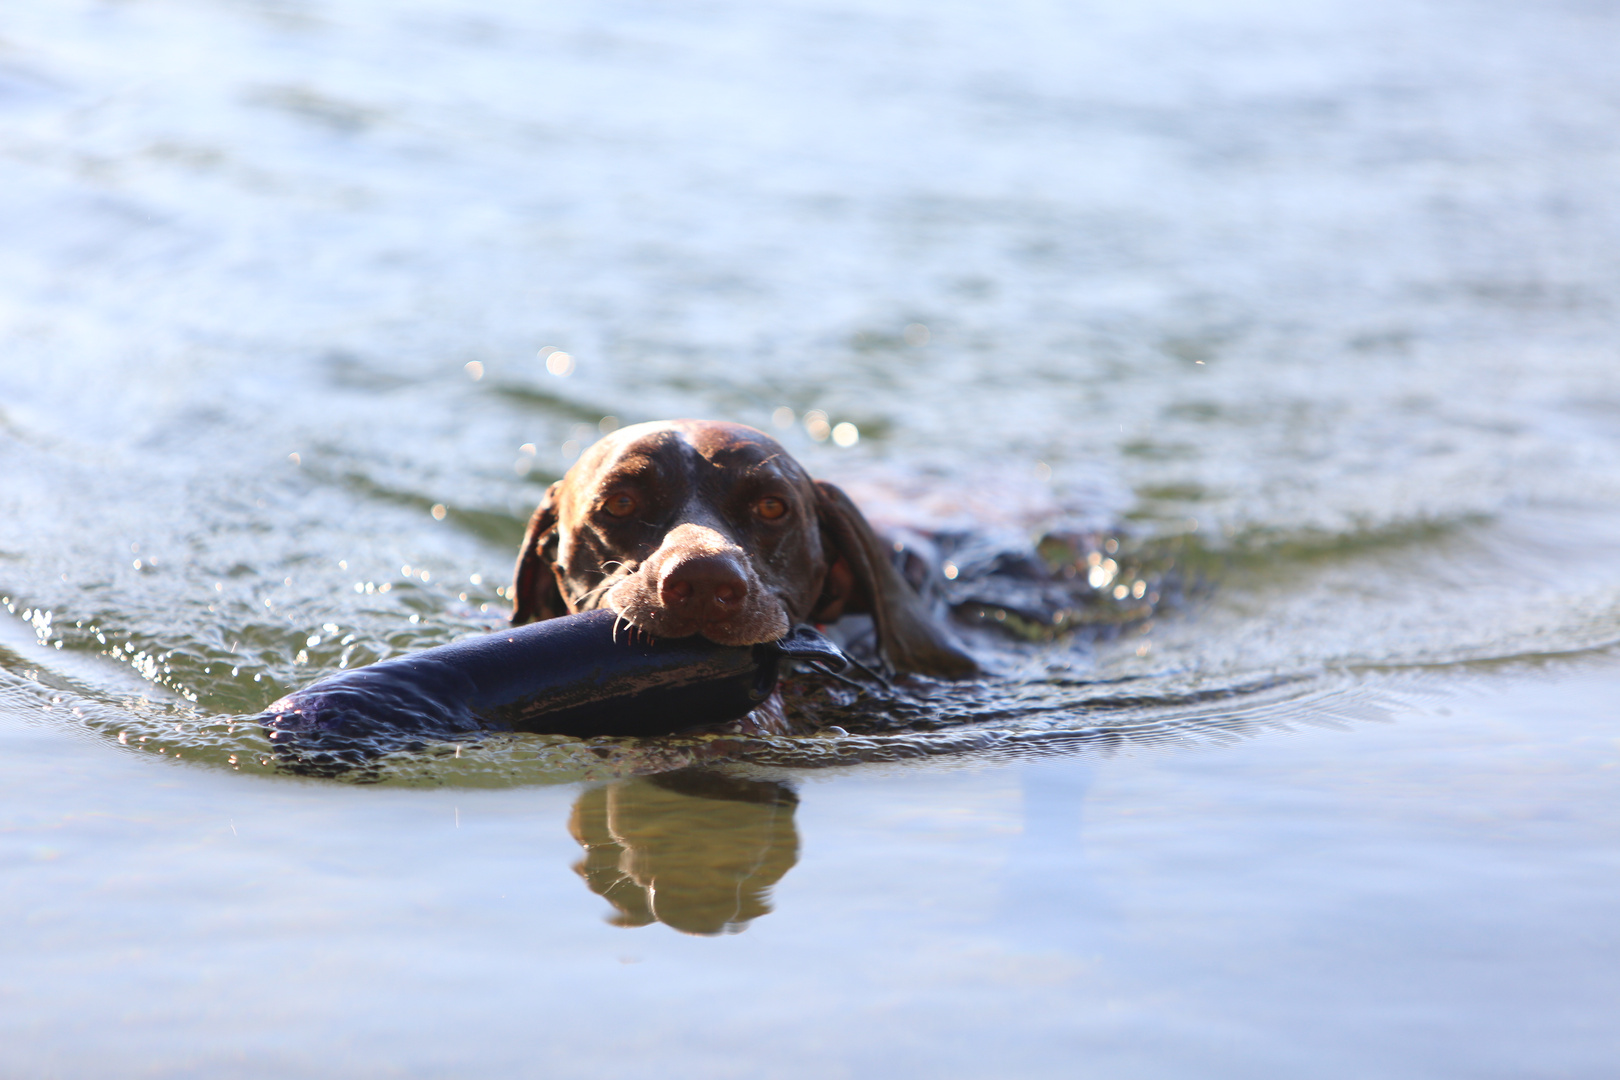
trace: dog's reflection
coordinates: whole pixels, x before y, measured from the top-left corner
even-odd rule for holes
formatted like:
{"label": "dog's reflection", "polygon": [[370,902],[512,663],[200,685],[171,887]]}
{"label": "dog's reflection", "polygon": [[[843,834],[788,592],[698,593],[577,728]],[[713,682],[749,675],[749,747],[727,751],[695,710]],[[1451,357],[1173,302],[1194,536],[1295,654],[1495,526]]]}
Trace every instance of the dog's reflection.
{"label": "dog's reflection", "polygon": [[798,840],[793,818],[798,796],[784,784],[739,779],[695,770],[612,783],[583,793],[575,804],[568,828],[587,854],[575,867],[591,889],[619,909],[610,922],[622,926],[642,926],[658,921],[692,935],[741,931],[750,920],[770,912],[769,890],[797,862]]}

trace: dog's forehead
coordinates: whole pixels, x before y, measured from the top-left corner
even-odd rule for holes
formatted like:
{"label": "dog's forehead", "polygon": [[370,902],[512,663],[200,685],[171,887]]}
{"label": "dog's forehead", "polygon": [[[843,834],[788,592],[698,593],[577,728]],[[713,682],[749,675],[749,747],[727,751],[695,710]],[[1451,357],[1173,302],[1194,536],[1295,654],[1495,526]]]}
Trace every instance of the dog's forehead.
{"label": "dog's forehead", "polygon": [[758,430],[738,424],[706,422],[685,422],[678,430],[685,440],[703,459],[716,466],[738,465],[745,466],[775,465],[782,466],[791,464],[792,460],[776,440]]}
{"label": "dog's forehead", "polygon": [[597,474],[625,475],[643,472],[673,463],[682,453],[682,439],[665,425],[647,423],[621,429],[598,441],[581,459],[581,463]]}
{"label": "dog's forehead", "polygon": [[686,463],[755,473],[775,473],[798,480],[803,471],[781,445],[765,433],[741,424],[703,421],[674,421],[642,424],[621,429],[600,443],[604,464],[615,472],[644,470],[662,463],[673,464],[672,457],[684,458]]}

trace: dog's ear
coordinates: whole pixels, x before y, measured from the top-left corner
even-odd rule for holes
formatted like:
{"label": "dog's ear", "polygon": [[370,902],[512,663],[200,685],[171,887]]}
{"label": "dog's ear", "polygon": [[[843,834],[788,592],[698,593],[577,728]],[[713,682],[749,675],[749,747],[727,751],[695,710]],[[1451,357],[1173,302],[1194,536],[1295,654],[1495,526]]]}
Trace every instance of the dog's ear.
{"label": "dog's ear", "polygon": [[827,585],[818,613],[830,618],[840,614],[870,613],[874,620],[879,650],[891,665],[900,670],[945,678],[965,678],[979,674],[978,664],[949,641],[913,588],[896,570],[887,547],[848,496],[833,484],[815,481],[818,511],[829,568]]}
{"label": "dog's ear", "polygon": [[560,483],[552,483],[531,517],[515,568],[512,596],[514,606],[511,621],[514,626],[568,614],[568,609],[561,595],[554,571],[554,566],[558,536],[557,529],[556,499]]}

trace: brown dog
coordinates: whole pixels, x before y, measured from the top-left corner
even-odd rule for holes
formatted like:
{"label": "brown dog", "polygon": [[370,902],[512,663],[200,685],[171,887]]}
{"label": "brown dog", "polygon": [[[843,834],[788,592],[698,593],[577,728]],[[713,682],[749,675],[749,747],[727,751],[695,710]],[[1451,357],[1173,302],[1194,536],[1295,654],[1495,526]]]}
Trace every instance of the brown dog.
{"label": "brown dog", "polygon": [[847,496],[834,485],[812,480],[773,438],[740,424],[681,420],[630,426],[600,440],[550,489],[531,518],[514,574],[514,625],[607,606],[650,636],[677,637],[698,633],[720,644],[744,645],[776,640],[798,622],[829,623],[846,614],[871,614],[881,654],[897,670],[950,678],[976,675],[978,665],[950,642],[908,582],[895,569],[886,545]]}

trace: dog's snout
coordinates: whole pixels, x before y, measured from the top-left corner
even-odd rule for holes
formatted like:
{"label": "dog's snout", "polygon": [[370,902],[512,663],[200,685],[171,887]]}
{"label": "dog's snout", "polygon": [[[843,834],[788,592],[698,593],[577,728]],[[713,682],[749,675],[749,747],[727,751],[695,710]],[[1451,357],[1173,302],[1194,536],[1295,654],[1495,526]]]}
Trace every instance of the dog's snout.
{"label": "dog's snout", "polygon": [[748,575],[734,556],[726,553],[712,553],[678,560],[666,568],[659,581],[660,598],[665,606],[692,617],[707,620],[724,620],[735,615],[747,601],[749,594]]}
{"label": "dog's snout", "polygon": [[778,639],[791,628],[783,606],[761,582],[748,551],[727,536],[708,526],[687,522],[670,529],[658,550],[605,594],[605,602],[639,628],[654,636],[681,637],[697,632],[723,645],[748,645]]}

